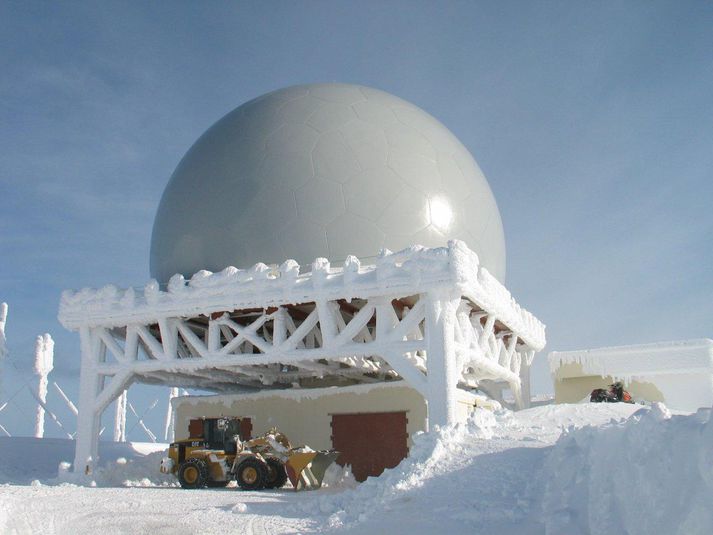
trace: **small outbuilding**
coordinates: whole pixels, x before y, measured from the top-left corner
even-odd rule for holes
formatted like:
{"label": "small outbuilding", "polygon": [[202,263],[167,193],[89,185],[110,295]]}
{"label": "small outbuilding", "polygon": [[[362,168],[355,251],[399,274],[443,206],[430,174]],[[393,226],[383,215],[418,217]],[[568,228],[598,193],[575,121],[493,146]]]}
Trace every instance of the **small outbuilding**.
{"label": "small outbuilding", "polygon": [[693,340],[623,346],[550,353],[548,357],[551,372],[554,382],[556,403],[575,403],[587,398],[593,389],[604,387],[616,381],[622,381],[636,401],[663,402],[673,409],[684,411],[694,411],[701,407],[710,407],[713,403],[713,339]]}

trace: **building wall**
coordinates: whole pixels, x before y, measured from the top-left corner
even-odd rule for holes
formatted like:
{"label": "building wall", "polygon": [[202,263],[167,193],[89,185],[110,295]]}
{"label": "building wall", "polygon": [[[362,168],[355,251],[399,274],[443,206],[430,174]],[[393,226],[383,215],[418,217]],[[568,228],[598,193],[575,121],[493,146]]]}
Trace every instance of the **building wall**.
{"label": "building wall", "polygon": [[[343,414],[405,411],[408,420],[407,427],[409,438],[408,447],[412,447],[412,438],[415,433],[426,430],[427,422],[427,403],[416,390],[402,384],[362,385],[338,388],[278,391],[267,391],[246,395],[198,396],[175,398],[173,402],[175,411],[175,435],[177,439],[187,438],[189,419],[199,417],[236,416],[252,417],[254,437],[276,426],[289,437],[294,446],[306,444],[315,449],[331,449],[331,414]],[[458,420],[465,420],[475,407],[475,398],[466,392],[459,391],[457,408]]]}
{"label": "building wall", "polygon": [[674,409],[693,412],[702,407],[711,407],[713,404],[713,374],[709,373],[698,373],[696,374],[675,374],[652,377],[651,381],[656,383],[658,387],[663,393],[666,405]]}
{"label": "building wall", "polygon": [[425,428],[426,416],[426,402],[416,391],[407,387],[363,388],[354,387],[257,393],[249,395],[192,397],[176,399],[176,438],[188,437],[188,423],[191,418],[206,416],[248,416],[252,418],[254,437],[276,426],[289,437],[294,445],[306,444],[315,449],[331,449],[331,415],[337,413],[382,412],[406,411],[408,420],[407,429],[409,437]]}

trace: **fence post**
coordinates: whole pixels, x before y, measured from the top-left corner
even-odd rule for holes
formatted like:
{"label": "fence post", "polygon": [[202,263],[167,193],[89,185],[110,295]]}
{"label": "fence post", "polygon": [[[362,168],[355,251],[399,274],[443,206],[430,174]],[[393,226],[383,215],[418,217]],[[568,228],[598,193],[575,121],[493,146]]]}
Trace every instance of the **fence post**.
{"label": "fence post", "polygon": [[35,373],[38,377],[38,383],[36,393],[38,401],[35,424],[35,438],[43,438],[44,434],[45,412],[46,399],[47,395],[48,377],[53,368],[53,353],[54,343],[49,333],[37,337],[35,347],[35,356],[34,369]]}

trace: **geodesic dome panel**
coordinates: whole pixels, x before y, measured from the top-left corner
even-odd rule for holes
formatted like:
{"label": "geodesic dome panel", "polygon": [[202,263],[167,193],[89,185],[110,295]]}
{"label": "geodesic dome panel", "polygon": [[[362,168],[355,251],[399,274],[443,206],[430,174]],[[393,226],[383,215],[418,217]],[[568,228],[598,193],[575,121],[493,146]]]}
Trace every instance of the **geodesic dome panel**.
{"label": "geodesic dome panel", "polygon": [[208,129],[189,150],[175,170],[163,194],[154,223],[151,247],[151,275],[164,283],[176,272],[188,276],[201,269],[218,271],[230,265],[246,269],[257,262],[280,263],[289,258],[308,265],[316,257],[327,257],[335,264],[351,254],[363,257],[374,256],[383,246],[395,251],[415,244],[438,248],[453,238],[464,240],[479,255],[481,263],[502,282],[505,274],[505,247],[501,217],[488,183],[470,153],[446,127],[418,107],[383,91],[348,84],[317,84],[284,88],[257,98],[233,110]]}

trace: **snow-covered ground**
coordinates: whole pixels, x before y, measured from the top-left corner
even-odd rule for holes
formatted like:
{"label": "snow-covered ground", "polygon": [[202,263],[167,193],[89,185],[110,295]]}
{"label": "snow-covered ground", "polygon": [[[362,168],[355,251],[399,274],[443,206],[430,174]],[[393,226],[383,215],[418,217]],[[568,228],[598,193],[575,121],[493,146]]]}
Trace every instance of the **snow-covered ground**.
{"label": "snow-covered ground", "polygon": [[706,410],[690,416],[672,416],[663,408],[620,404],[547,405],[519,412],[480,412],[470,423],[416,437],[411,456],[396,468],[357,486],[341,483],[313,492],[272,491],[244,492],[233,488],[190,491],[177,488],[174,481],[156,472],[161,453],[150,453],[146,446],[102,444],[104,467],[95,474],[96,488],[73,485],[56,476],[59,461],[72,458],[69,440],[1,439],[0,533],[307,533],[330,532],[367,533],[451,533],[576,535],[600,532],[634,534],[710,534],[713,528],[713,424]]}

